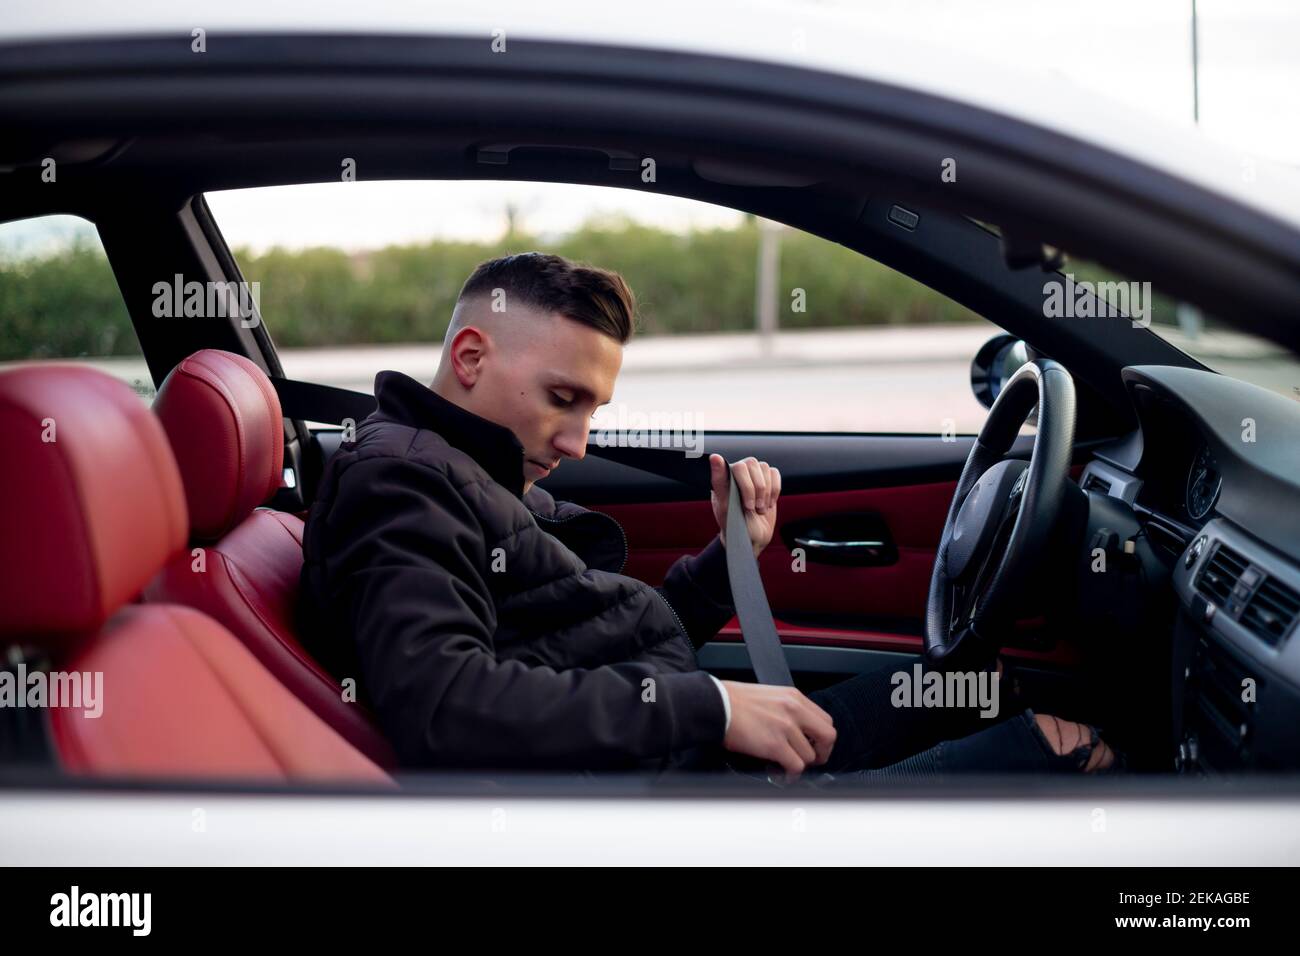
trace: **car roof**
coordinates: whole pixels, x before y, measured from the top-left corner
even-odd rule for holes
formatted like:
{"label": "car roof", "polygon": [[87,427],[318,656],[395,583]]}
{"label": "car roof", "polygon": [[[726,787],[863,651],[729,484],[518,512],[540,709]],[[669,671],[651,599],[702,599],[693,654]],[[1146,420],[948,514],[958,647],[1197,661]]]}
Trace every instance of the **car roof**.
{"label": "car roof", "polygon": [[510,41],[549,41],[732,58],[805,68],[913,90],[1009,116],[1063,137],[1062,150],[1074,140],[1106,149],[1225,196],[1300,229],[1300,172],[1212,141],[1195,131],[1082,90],[1050,72],[1021,69],[926,43],[914,36],[887,32],[836,9],[812,9],[776,3],[657,0],[651,13],[638,8],[612,11],[607,3],[584,1],[540,5],[512,0],[467,8],[417,5],[395,0],[329,4],[314,0],[194,0],[181,10],[167,0],[120,0],[111,4],[88,4],[81,0],[48,0],[8,11],[0,27],[0,43],[101,40],[178,35],[187,40],[198,26],[216,43],[221,34],[249,34],[483,37],[486,44],[498,29],[505,33],[507,56]]}

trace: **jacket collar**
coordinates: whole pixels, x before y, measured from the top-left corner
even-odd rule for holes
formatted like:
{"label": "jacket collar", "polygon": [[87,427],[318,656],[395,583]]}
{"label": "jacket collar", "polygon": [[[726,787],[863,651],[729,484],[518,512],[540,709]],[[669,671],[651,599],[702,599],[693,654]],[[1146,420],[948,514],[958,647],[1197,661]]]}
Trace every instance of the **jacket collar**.
{"label": "jacket collar", "polygon": [[374,382],[379,412],[389,419],[418,428],[434,431],[450,444],[472,457],[492,478],[519,498],[523,495],[524,448],[510,429],[481,417],[444,398],[422,383],[401,372],[389,370],[379,372]]}

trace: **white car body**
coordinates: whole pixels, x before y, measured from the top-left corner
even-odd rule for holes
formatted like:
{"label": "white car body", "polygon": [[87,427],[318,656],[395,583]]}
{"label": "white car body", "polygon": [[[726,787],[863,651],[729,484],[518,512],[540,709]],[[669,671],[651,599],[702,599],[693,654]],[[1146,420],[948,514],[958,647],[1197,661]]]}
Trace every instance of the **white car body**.
{"label": "white car body", "polygon": [[80,0],[52,0],[9,9],[0,25],[0,43],[173,35],[185,42],[199,28],[213,44],[224,34],[423,35],[504,38],[507,56],[510,41],[540,40],[700,54],[800,67],[910,89],[1014,117],[1054,135],[1108,149],[1214,191],[1300,227],[1300,172],[1221,146],[1191,131],[1090,94],[1050,74],[1009,67],[928,44],[910,35],[871,30],[833,10],[741,0],[701,4],[680,0],[657,1],[652,12],[613,12],[607,4],[585,1],[539,4],[508,0],[484,6],[429,5],[400,0],[373,0],[364,4],[284,0],[271,4],[250,0],[199,0],[180,7],[165,0],[130,0],[106,5]]}
{"label": "white car body", "polygon": [[[807,799],[792,790],[742,799],[713,796],[454,796],[416,793],[397,796],[211,791],[190,787],[180,792],[71,786],[54,790],[13,788],[0,791],[0,863],[13,865],[634,863],[715,865],[721,863],[1172,865],[1300,863],[1300,800],[1195,789],[1157,795],[1115,786],[1090,794],[1004,789],[1003,795],[925,797],[913,792]],[[210,48],[225,34],[258,33],[480,36],[486,45],[501,30],[508,44],[532,39],[674,51],[777,63],[913,89],[1023,119],[1068,149],[1073,141],[1102,147],[1221,194],[1300,229],[1300,175],[1258,159],[1249,180],[1241,174],[1244,155],[1215,146],[1193,133],[1120,108],[1047,76],[1027,75],[926,47],[913,38],[867,33],[827,12],[784,6],[666,2],[621,10],[604,3],[496,3],[487,8],[377,1],[328,4],[313,0],[206,0],[181,6],[167,0],[120,0],[111,4],[47,0],[9,5],[0,21],[0,43],[175,35],[182,44],[201,28]]]}

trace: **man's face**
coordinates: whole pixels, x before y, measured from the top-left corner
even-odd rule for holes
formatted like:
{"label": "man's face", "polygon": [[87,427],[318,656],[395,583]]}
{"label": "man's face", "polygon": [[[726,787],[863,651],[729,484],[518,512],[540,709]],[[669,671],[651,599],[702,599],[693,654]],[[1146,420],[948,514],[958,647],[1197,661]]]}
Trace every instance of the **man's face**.
{"label": "man's face", "polygon": [[517,309],[507,313],[465,315],[450,343],[450,357],[455,367],[449,384],[458,394],[448,395],[441,379],[435,381],[435,389],[473,413],[511,429],[524,448],[524,492],[554,469],[563,458],[581,459],[585,454],[592,415],[598,407],[610,401],[622,360],[623,346],[613,337],[560,315]]}

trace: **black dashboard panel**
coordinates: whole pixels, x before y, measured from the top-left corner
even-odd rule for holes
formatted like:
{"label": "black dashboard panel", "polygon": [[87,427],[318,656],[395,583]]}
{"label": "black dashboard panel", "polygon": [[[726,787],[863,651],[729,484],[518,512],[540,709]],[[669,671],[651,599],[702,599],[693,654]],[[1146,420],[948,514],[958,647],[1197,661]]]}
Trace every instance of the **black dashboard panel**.
{"label": "black dashboard panel", "polygon": [[1148,366],[1122,370],[1139,422],[1138,432],[1099,450],[1080,480],[1086,489],[1122,499],[1135,510],[1149,539],[1170,561],[1172,584],[1179,603],[1172,673],[1178,765],[1187,770],[1218,771],[1300,768],[1300,517],[1300,403],[1212,372]]}
{"label": "black dashboard panel", "polygon": [[1207,481],[1196,474],[1198,465],[1207,458],[1213,460],[1217,477],[1222,472],[1202,432],[1182,413],[1169,403],[1152,399],[1150,389],[1143,389],[1134,396],[1140,403],[1141,426],[1144,433],[1154,436],[1151,449],[1138,468],[1143,482],[1136,498],[1137,505],[1191,528],[1198,528],[1212,517],[1221,491],[1220,482],[1216,480],[1213,497],[1203,509],[1195,509],[1189,499],[1189,486],[1204,490]]}
{"label": "black dashboard panel", "polygon": [[[1121,371],[1140,421],[1141,441],[1113,450],[1099,449],[1097,455],[1132,473],[1159,472],[1171,452],[1164,429],[1180,427],[1169,423],[1181,418],[1183,431],[1199,437],[1220,468],[1224,483],[1213,511],[1300,563],[1300,403],[1248,383],[1209,371],[1161,366],[1130,366]],[[1132,458],[1136,451],[1137,460],[1113,460],[1113,456]]]}
{"label": "black dashboard panel", "polygon": [[1215,770],[1266,769],[1294,769],[1300,766],[1300,638],[1295,636],[1300,615],[1300,568],[1222,518],[1209,522],[1174,572],[1173,585],[1184,610],[1179,621],[1179,639],[1185,660],[1172,677],[1183,697],[1182,758],[1192,765]]}

